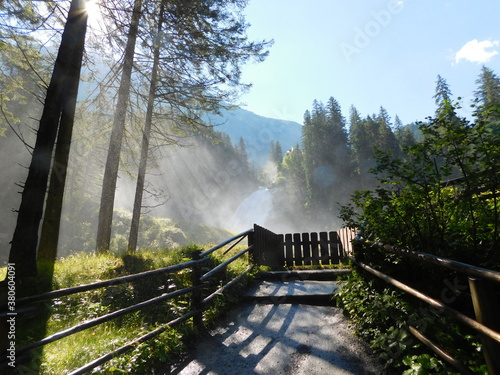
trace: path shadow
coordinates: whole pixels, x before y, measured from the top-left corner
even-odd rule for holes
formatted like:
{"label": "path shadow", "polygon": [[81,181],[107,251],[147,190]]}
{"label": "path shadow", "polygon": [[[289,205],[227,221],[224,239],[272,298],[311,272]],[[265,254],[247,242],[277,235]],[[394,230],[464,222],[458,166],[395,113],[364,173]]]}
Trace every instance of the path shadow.
{"label": "path shadow", "polygon": [[[246,375],[261,374],[275,374],[298,373],[294,371],[306,364],[315,364],[336,369],[339,371],[323,373],[348,374],[383,374],[380,368],[370,371],[364,357],[360,359],[360,351],[365,349],[353,344],[353,339],[357,339],[349,332],[344,332],[346,324],[340,310],[330,306],[312,306],[292,304],[247,304],[238,307],[229,318],[209,335],[194,343],[189,355],[182,361],[170,366],[159,374],[187,375],[230,374]],[[335,341],[333,331],[349,336],[345,343]],[[318,369],[311,368],[304,373],[319,374]]]}

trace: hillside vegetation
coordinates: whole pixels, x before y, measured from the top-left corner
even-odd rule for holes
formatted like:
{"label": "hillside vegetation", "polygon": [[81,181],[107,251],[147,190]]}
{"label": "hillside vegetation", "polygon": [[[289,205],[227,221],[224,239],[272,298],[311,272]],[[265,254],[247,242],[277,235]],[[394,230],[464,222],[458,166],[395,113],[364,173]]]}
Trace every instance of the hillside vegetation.
{"label": "hillside vegetation", "polygon": [[[444,102],[433,119],[420,125],[423,135],[422,141],[406,148],[404,157],[399,158],[387,152],[378,151],[373,171],[379,183],[376,189],[355,192],[351,203],[342,207],[342,216],[349,226],[360,229],[364,240],[378,241],[405,249],[423,252],[493,270],[500,271],[500,169],[500,150],[499,133],[500,103],[476,107],[474,122],[458,117],[455,104]],[[337,296],[337,301],[354,323],[360,335],[371,342],[388,368],[405,375],[430,374],[454,374],[459,373],[409,334],[408,327],[413,326],[420,330],[429,338],[475,373],[489,374],[482,353],[482,343],[476,331],[417,299],[361,270],[355,273]],[[438,301],[469,316],[474,316],[469,281],[465,275],[419,261],[388,253],[358,240],[356,257],[369,265]],[[488,298],[492,305],[500,300],[497,284],[488,286]]]}
{"label": "hillside vegetation", "polygon": [[[77,333],[36,350],[31,361],[17,364],[14,374],[36,373],[46,375],[59,375],[75,369],[147,333],[188,312],[190,308],[190,294],[142,310]],[[191,273],[188,268],[181,272],[134,282],[71,295],[40,304],[37,316],[22,320],[18,317],[16,346],[19,348],[83,322],[160,295],[164,292],[191,286]],[[189,261],[193,251],[202,247],[194,245],[175,249],[142,250],[133,255],[112,253],[100,254],[79,252],[56,261],[52,280],[46,279],[46,264],[39,264],[40,274],[37,288],[46,289],[50,283],[52,289],[61,289],[160,268]],[[105,374],[130,373],[136,374],[149,373],[156,367],[179,356],[198,333],[189,320],[175,329],[169,329],[152,340],[136,345],[133,350],[96,368],[94,373]],[[204,313],[204,324],[208,327],[222,314],[237,301],[241,288],[245,286],[248,279],[244,279],[222,296],[218,297],[216,303]],[[231,278],[241,273],[248,266],[248,259],[242,258],[229,266],[222,277]],[[211,263],[215,265],[234,255],[238,248],[222,256],[213,256]],[[1,268],[0,275],[5,276],[5,268]],[[31,288],[30,294],[37,292]]]}

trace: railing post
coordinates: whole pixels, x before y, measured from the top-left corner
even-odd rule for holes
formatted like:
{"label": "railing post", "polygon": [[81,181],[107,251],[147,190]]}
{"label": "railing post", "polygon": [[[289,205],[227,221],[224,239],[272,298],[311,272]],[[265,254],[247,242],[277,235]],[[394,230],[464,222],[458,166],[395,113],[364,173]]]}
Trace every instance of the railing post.
{"label": "railing post", "polygon": [[[490,328],[500,333],[500,322],[498,319],[498,311],[500,311],[500,307],[496,298],[494,297],[496,292],[492,285],[486,281],[469,277],[469,285],[475,313],[477,321]],[[483,353],[488,370],[490,375],[500,375],[500,343],[486,336],[480,335],[483,346]]]}
{"label": "railing post", "polygon": [[253,231],[247,234],[249,235],[247,237],[248,247],[254,246],[253,247],[249,252],[249,262],[254,264],[255,265],[256,264],[255,259],[255,232]]}
{"label": "railing post", "polygon": [[[192,294],[191,308],[193,312],[194,311],[202,309],[202,293],[200,289],[195,289]],[[202,276],[201,266],[201,262],[196,262],[192,268],[192,283],[193,287],[197,287],[201,285],[200,277]],[[193,324],[196,329],[203,330],[203,313],[198,313],[193,318]],[[192,260],[197,261],[200,259],[201,250],[196,250],[192,252]]]}
{"label": "railing post", "polygon": [[262,265],[271,267],[273,269],[282,269],[284,266],[284,257],[283,244],[278,235],[254,223],[254,238],[255,242],[254,251],[255,261],[257,265]]}

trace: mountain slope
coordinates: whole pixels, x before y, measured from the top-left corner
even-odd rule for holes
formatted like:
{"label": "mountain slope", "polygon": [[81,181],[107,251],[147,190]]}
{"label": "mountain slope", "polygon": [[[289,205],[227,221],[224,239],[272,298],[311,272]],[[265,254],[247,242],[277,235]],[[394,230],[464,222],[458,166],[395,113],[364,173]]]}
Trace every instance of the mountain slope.
{"label": "mountain slope", "polygon": [[281,120],[264,117],[244,109],[240,108],[232,111],[224,111],[221,116],[210,116],[209,119],[215,126],[215,130],[228,134],[231,140],[235,145],[239,142],[240,138],[244,139],[249,160],[259,166],[263,166],[268,159],[271,142],[279,141],[282,146],[283,151],[285,152],[300,143],[302,126],[298,123],[291,121]]}

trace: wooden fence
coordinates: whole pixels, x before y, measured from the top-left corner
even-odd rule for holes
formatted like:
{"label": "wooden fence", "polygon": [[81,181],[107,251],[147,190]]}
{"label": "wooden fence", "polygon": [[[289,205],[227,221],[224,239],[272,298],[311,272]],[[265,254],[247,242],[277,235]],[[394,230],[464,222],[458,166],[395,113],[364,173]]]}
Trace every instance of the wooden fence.
{"label": "wooden fence", "polygon": [[254,259],[256,264],[268,266],[274,269],[286,267],[317,265],[326,265],[339,264],[345,261],[352,251],[351,245],[351,241],[355,236],[355,231],[346,228],[339,231],[312,233],[276,234],[268,230],[257,225],[254,225]]}
{"label": "wooden fence", "polygon": [[[354,255],[349,258],[360,268],[429,305],[429,309],[441,315],[447,315],[464,325],[477,332],[483,345],[482,350],[489,375],[500,375],[500,322],[499,318],[500,304],[500,295],[499,291],[500,279],[500,272],[470,265],[430,254],[402,249],[386,244],[364,240],[353,242],[356,250]],[[421,291],[376,269],[387,264],[388,256],[383,256],[383,253],[399,256],[403,259],[409,259],[415,264],[422,263],[430,266],[427,271],[434,271],[430,267],[438,267],[443,275],[446,270],[452,271],[454,275],[462,275],[466,277],[467,284],[458,286],[451,284],[446,284],[446,288],[441,290],[441,300],[428,296]],[[407,326],[408,332],[428,347],[446,362],[457,369],[460,373],[471,375],[476,374],[463,363],[453,357],[453,353],[448,353],[436,343],[430,340],[417,326],[418,320]],[[462,291],[471,298],[475,319],[470,317],[470,312],[457,311],[450,303],[456,299]],[[418,279],[425,279],[426,275],[419,270]],[[398,262],[394,269],[400,268],[402,263]],[[448,328],[448,332],[453,332],[452,328]],[[434,289],[440,290],[437,284]],[[459,280],[455,278],[454,284]],[[375,252],[380,250],[382,254]]]}
{"label": "wooden fence", "polygon": [[[38,303],[50,301],[66,296],[116,285],[131,283],[157,276],[165,276],[165,282],[169,281],[167,276],[190,268],[192,275],[192,285],[184,288],[171,291],[150,299],[83,322],[15,350],[16,365],[30,360],[34,350],[64,338],[123,316],[142,310],[180,296],[185,296],[190,303],[189,311],[169,322],[145,334],[77,369],[72,370],[69,375],[74,375],[87,373],[104,363],[129,351],[133,350],[139,343],[147,341],[176,326],[190,319],[199,327],[203,324],[202,319],[204,311],[210,307],[217,297],[244,277],[253,268],[252,263],[242,273],[228,282],[223,272],[228,265],[245,254],[251,252],[253,247],[251,244],[246,248],[224,262],[207,271],[210,255],[216,251],[224,248],[226,253],[244,239],[251,236],[254,231],[250,229],[235,236],[203,252],[201,250],[193,253],[192,260],[182,263],[163,268],[79,286],[47,292],[42,294],[16,299],[14,313],[9,309],[7,303],[0,303],[0,316],[5,317],[15,314],[18,320],[22,320],[24,311],[30,312],[37,311]],[[9,369],[10,358],[4,353],[0,358],[0,373]],[[214,291],[212,285],[222,285]]]}
{"label": "wooden fence", "polygon": [[[203,313],[223,292],[243,278],[253,267],[252,262],[244,272],[228,282],[225,276],[217,278],[217,282],[211,284],[226,268],[233,261],[248,253],[257,265],[269,265],[275,268],[286,266],[317,265],[335,264],[345,260],[350,253],[350,240],[355,236],[353,231],[329,232],[277,235],[266,229],[255,225],[255,227],[239,234],[204,252],[194,252],[191,260],[178,264],[163,268],[64,289],[56,290],[37,295],[20,298],[15,301],[17,319],[21,322],[25,313],[31,314],[38,312],[39,304],[79,293],[135,282],[153,277],[164,276],[167,282],[169,275],[185,270],[191,270],[191,285],[182,289],[172,290],[153,298],[80,323],[22,347],[16,348],[16,363],[20,364],[31,359],[33,351],[46,345],[107,322],[184,295],[190,300],[190,310],[183,315],[145,334],[77,369],[71,370],[70,375],[74,375],[87,373],[106,362],[135,348],[139,343],[147,341],[184,322],[191,319],[196,326],[201,326]],[[212,252],[225,248],[224,254],[246,238],[248,239],[248,246],[229,259],[208,271],[207,268]],[[0,303],[0,317],[4,318],[12,314],[7,303]],[[0,373],[9,368],[9,360],[6,354],[0,356]],[[211,285],[223,285],[214,291]]]}

